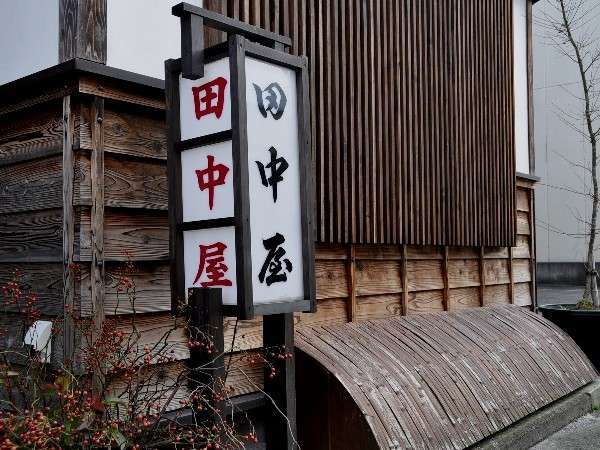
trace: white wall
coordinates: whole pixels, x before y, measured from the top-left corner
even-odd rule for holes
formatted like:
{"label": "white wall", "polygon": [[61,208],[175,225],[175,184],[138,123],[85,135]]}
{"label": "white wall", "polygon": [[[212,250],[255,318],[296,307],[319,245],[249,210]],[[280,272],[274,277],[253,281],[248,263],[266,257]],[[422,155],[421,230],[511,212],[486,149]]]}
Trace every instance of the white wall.
{"label": "white wall", "polygon": [[[541,24],[545,14],[554,14],[550,0],[543,0],[534,5],[534,101],[535,123],[536,173],[541,179],[536,188],[536,227],[537,259],[541,262],[579,262],[585,260],[586,244],[585,238],[586,226],[582,221],[589,220],[591,210],[589,198],[577,193],[590,191],[590,173],[583,168],[589,167],[590,147],[581,134],[565,123],[561,109],[572,113],[583,110],[583,104],[572,95],[583,96],[576,66],[551,45]],[[600,30],[600,15],[596,14],[589,25],[596,30]],[[583,116],[579,125],[583,126]]]}
{"label": "white wall", "polygon": [[[107,65],[118,68],[158,78],[164,79],[164,60],[171,58],[178,58],[180,54],[180,31],[179,18],[171,15],[171,7],[182,0],[108,0],[107,21],[108,25],[107,36]],[[202,0],[187,0],[188,3],[200,6]]]}
{"label": "white wall", "polygon": [[528,86],[527,31],[527,20],[526,13],[528,0],[513,0],[514,50],[514,78],[515,100],[515,136],[516,158],[516,171],[527,174],[530,173],[529,160]]}
{"label": "white wall", "polygon": [[57,0],[0,0],[0,85],[52,66],[58,63],[59,4]]}

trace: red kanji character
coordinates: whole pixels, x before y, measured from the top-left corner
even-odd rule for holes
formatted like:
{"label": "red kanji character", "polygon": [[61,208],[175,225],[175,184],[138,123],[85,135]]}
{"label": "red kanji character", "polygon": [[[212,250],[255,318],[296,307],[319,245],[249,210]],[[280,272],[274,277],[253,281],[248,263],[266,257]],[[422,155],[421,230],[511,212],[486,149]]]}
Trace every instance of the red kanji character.
{"label": "red kanji character", "polygon": [[214,156],[210,155],[207,156],[208,162],[207,168],[202,170],[196,170],[196,174],[198,179],[198,184],[201,191],[208,189],[209,199],[209,207],[212,211],[214,202],[214,189],[218,186],[224,185],[226,176],[229,171],[228,167],[222,164],[218,164],[214,165]]}
{"label": "red kanji character", "polygon": [[193,284],[196,284],[204,272],[210,281],[202,282],[199,284],[203,287],[232,286],[232,282],[224,277],[229,267],[224,263],[224,252],[228,247],[220,241],[211,245],[206,246],[202,245],[199,246],[200,252],[200,259],[199,268]]}
{"label": "red kanji character", "polygon": [[218,120],[221,117],[224,105],[225,88],[227,84],[227,80],[223,77],[219,77],[214,80],[197,87],[192,87],[192,92],[194,97],[195,111],[196,117],[199,121],[203,116],[214,113]]}

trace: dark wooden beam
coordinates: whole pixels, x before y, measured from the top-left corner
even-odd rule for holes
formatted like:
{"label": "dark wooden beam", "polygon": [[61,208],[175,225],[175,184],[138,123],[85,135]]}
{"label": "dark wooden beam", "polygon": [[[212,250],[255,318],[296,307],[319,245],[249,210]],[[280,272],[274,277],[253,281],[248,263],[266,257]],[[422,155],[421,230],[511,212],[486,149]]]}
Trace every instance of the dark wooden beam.
{"label": "dark wooden beam", "polygon": [[193,288],[189,297],[189,308],[190,336],[192,341],[204,344],[204,346],[191,346],[190,351],[190,357],[189,361],[191,373],[190,378],[191,388],[199,394],[200,399],[193,404],[192,410],[198,424],[202,422],[216,420],[215,409],[223,409],[223,404],[213,404],[214,395],[221,392],[225,378],[223,316],[222,289]]}
{"label": "dark wooden beam", "polygon": [[[294,343],[294,317],[293,313],[271,315],[263,317],[263,343],[268,363],[265,368],[264,390],[268,397],[267,401],[266,422],[266,450],[293,450],[298,448],[296,441],[296,398],[295,375]],[[283,353],[292,355],[291,358],[278,358]]]}
{"label": "dark wooden beam", "polygon": [[104,282],[104,211],[104,129],[103,125],[104,113],[104,99],[95,97],[91,108],[92,130],[91,180],[92,194],[91,217],[91,230],[92,260],[90,272],[91,276],[91,289],[92,303],[94,310],[94,317],[95,331],[100,332],[104,318],[104,293],[105,289]]}
{"label": "dark wooden beam", "polygon": [[533,22],[532,3],[528,3],[526,15],[527,27],[527,78],[528,93],[527,97],[528,103],[528,135],[529,157],[529,174],[535,174],[535,141],[534,134],[535,130],[534,125],[534,115],[533,82]]}
{"label": "dark wooden beam", "polygon": [[71,95],[63,97],[63,117],[62,121],[63,133],[62,159],[63,169],[63,185],[62,190],[63,212],[63,294],[64,316],[64,331],[63,356],[65,364],[69,365],[74,359],[75,335],[73,317],[75,282],[75,277],[73,265],[74,257],[74,244],[75,226],[73,202],[74,165],[73,154],[73,116],[71,110]]}
{"label": "dark wooden beam", "polygon": [[107,60],[107,0],[60,0],[59,9],[59,63],[76,58],[81,58],[105,64]]}

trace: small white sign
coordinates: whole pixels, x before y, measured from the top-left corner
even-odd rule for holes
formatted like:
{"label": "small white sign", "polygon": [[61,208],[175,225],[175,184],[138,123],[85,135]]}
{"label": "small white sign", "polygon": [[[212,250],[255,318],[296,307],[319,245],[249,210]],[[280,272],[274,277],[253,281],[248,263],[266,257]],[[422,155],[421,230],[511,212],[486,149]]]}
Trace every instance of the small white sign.
{"label": "small white sign", "polygon": [[232,217],[234,216],[234,203],[232,145],[230,141],[183,151],[181,155],[181,163],[183,207],[183,221],[187,222]]}
{"label": "small white sign", "polygon": [[180,76],[180,111],[181,139],[185,140],[231,129],[231,104],[229,59],[225,58],[205,65],[204,77],[198,80],[189,80]]}
{"label": "small white sign", "polygon": [[194,287],[217,288],[222,289],[223,303],[227,305],[237,305],[237,298],[235,236],[235,227],[223,227],[198,230],[184,231],[184,257],[186,296],[188,289]]}

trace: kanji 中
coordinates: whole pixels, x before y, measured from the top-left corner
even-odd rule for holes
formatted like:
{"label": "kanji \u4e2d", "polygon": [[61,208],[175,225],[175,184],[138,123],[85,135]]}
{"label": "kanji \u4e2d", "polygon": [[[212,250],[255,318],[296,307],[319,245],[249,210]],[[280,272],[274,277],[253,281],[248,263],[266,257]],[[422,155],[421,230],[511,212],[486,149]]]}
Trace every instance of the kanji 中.
{"label": "kanji \u4e2d", "polygon": [[[273,199],[275,203],[277,200],[277,184],[284,180],[283,173],[288,169],[289,165],[285,158],[281,157],[277,158],[277,150],[273,147],[269,148],[270,160],[265,166],[262,162],[256,161],[260,173],[262,184],[266,187],[272,186]],[[266,170],[270,170],[270,176],[267,177]]]}
{"label": "kanji \u4e2d", "polygon": [[268,255],[264,262],[258,277],[260,282],[262,283],[266,281],[267,287],[274,283],[287,281],[287,273],[291,272],[293,267],[291,261],[287,258],[282,259],[286,254],[285,249],[281,246],[285,241],[284,236],[277,232],[273,237],[263,240],[263,245],[266,250],[268,250]]}
{"label": "kanji \u4e2d", "polygon": [[227,85],[227,80],[221,76],[211,81],[200,86],[192,87],[192,91],[194,99],[195,111],[196,117],[199,121],[203,116],[214,114],[218,120],[221,116],[224,108],[225,89]]}
{"label": "kanji \u4e2d", "polygon": [[214,202],[214,189],[218,186],[224,185],[226,180],[227,173],[229,172],[229,168],[222,164],[214,164],[214,155],[207,155],[208,163],[207,168],[200,170],[196,170],[196,173],[199,187],[201,191],[208,189],[209,201],[209,207],[212,211]]}
{"label": "kanji \u4e2d", "polygon": [[217,242],[208,246],[202,245],[199,246],[200,252],[200,259],[198,271],[193,284],[196,284],[202,276],[204,272],[209,281],[200,282],[200,285],[205,288],[210,287],[225,287],[232,286],[232,282],[225,277],[229,267],[225,264],[224,251],[228,248],[223,242]]}

